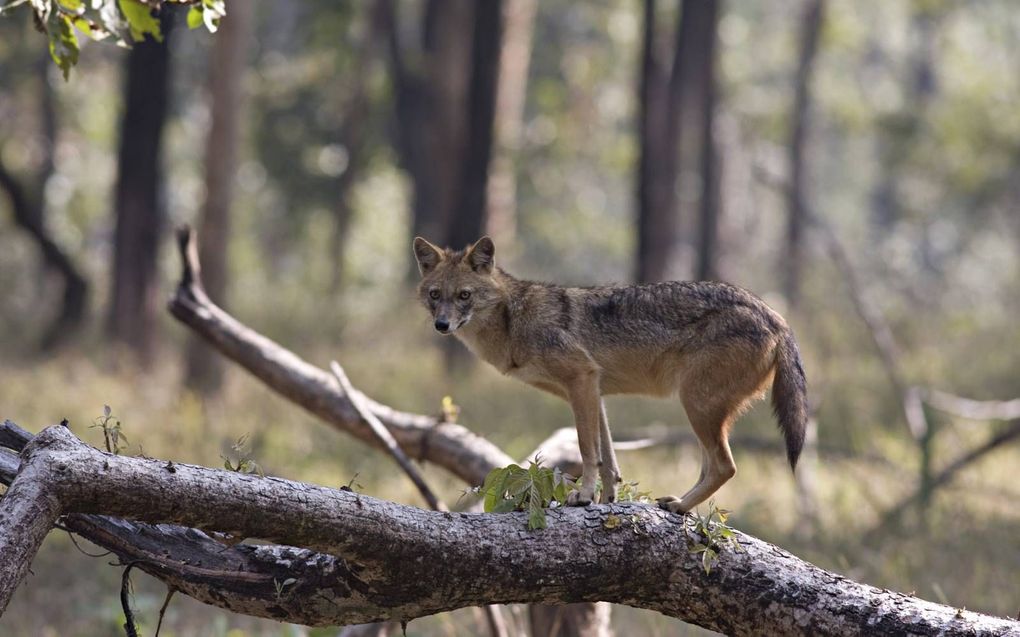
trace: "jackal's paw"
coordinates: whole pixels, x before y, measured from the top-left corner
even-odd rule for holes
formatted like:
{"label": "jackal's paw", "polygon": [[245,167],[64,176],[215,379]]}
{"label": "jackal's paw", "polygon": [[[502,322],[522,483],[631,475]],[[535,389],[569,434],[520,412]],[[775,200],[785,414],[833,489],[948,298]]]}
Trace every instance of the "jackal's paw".
{"label": "jackal's paw", "polygon": [[658,506],[663,509],[674,513],[683,514],[687,512],[681,505],[680,498],[672,495],[668,495],[656,499]]}
{"label": "jackal's paw", "polygon": [[617,487],[623,480],[617,471],[606,471],[600,472],[600,476],[602,483],[600,502],[604,504],[611,503],[616,501],[616,493]]}
{"label": "jackal's paw", "polygon": [[591,504],[593,499],[593,494],[584,494],[580,491],[573,491],[568,495],[566,503],[567,506],[587,506]]}

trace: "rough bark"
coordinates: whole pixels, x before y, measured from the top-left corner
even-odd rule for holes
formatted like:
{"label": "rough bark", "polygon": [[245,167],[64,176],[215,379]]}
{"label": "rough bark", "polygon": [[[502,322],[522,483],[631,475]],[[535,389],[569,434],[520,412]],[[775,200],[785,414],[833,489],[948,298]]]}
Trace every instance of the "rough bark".
{"label": "rough bark", "polygon": [[112,339],[128,346],[143,364],[151,363],[154,352],[158,307],[157,272],[158,255],[165,214],[162,198],[161,156],[163,124],[166,118],[169,90],[169,50],[166,42],[172,22],[168,12],[163,12],[162,27],[165,42],[146,41],[138,44],[128,53],[126,67],[125,110],[122,122],[118,162],[118,174],[114,193],[115,225],[111,299],[106,330]]}
{"label": "rough bark", "polygon": [[44,429],[22,452],[22,473],[47,486],[63,514],[107,514],[153,523],[172,523],[305,547],[336,557],[277,546],[250,546],[251,553],[284,554],[276,563],[288,560],[300,571],[321,558],[319,579],[276,579],[273,597],[281,602],[299,594],[308,613],[301,623],[323,625],[388,620],[406,621],[428,614],[488,603],[609,601],[653,610],[731,635],[768,634],[801,635],[837,634],[1008,635],[1020,629],[1020,623],[952,608],[854,582],[813,566],[767,543],[737,531],[740,552],[725,547],[709,573],[703,571],[701,555],[689,549],[700,537],[688,518],[645,505],[621,504],[550,510],[546,530],[526,531],[526,514],[475,514],[425,511],[342,490],[151,459],[116,456],[88,447],[61,425]]}
{"label": "rough bark", "polygon": [[48,478],[46,467],[37,463],[24,466],[14,479],[0,503],[0,616],[4,612],[15,590],[28,571],[33,558],[61,512],[61,503],[53,491],[53,484]]}
{"label": "rough bark", "polygon": [[[204,268],[203,280],[208,294],[220,304],[225,304],[228,281],[229,238],[231,233],[231,210],[240,143],[243,106],[242,83],[253,22],[252,18],[253,4],[246,2],[236,4],[222,21],[214,42],[208,82],[211,105],[211,125],[206,139],[205,166],[206,197],[199,223],[199,252]],[[222,384],[223,368],[221,359],[196,336],[189,341],[186,353],[186,383],[190,388],[207,395],[217,392]]]}
{"label": "rough bark", "polygon": [[[168,306],[171,313],[224,355],[238,364],[275,391],[332,425],[377,448],[382,445],[330,373],[305,361],[292,352],[245,326],[210,301],[203,288],[193,233],[186,228],[177,233],[184,267],[181,281]],[[509,464],[514,461],[498,448],[460,425],[442,422],[436,417],[397,411],[365,397],[365,404],[386,426],[409,457],[441,466],[469,484],[479,485],[491,469]]]}
{"label": "rough bark", "polygon": [[798,63],[794,80],[794,99],[791,118],[790,140],[788,146],[790,169],[788,197],[788,213],[784,252],[780,266],[784,274],[784,293],[791,308],[796,308],[799,303],[803,263],[803,233],[808,221],[806,197],[806,172],[805,151],[811,104],[811,89],[810,84],[818,47],[819,36],[824,18],[824,0],[808,0],[803,12],[800,28]]}

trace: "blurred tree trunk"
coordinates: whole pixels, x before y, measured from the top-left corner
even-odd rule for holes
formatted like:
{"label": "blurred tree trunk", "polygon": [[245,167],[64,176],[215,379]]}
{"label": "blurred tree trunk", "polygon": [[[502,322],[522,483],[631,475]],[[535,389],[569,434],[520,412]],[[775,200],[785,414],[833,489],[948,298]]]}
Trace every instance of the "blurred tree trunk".
{"label": "blurred tree trunk", "polygon": [[[214,40],[208,80],[211,103],[211,123],[206,141],[205,164],[206,197],[199,222],[199,253],[203,268],[203,280],[210,298],[222,307],[227,307],[228,263],[232,204],[244,108],[243,79],[252,32],[252,5],[246,1],[232,5],[229,14],[224,18]],[[222,385],[223,368],[221,358],[200,339],[192,337],[188,345],[186,356],[186,382],[189,387],[206,395],[216,393]]]}
{"label": "blurred tree trunk", "polygon": [[44,329],[39,348],[46,352],[61,344],[81,326],[87,308],[88,284],[70,258],[50,235],[46,226],[45,185],[55,169],[53,158],[57,132],[56,112],[53,93],[47,77],[52,62],[48,53],[40,58],[38,75],[40,83],[39,106],[42,125],[43,156],[36,175],[29,179],[20,180],[4,166],[0,155],[0,188],[7,191],[15,224],[25,230],[37,244],[45,266],[49,270],[57,272],[63,280],[63,295],[59,311],[52,323]]}
{"label": "blurred tree trunk", "polygon": [[503,8],[502,0],[471,2],[464,0],[428,0],[421,25],[422,45],[417,60],[409,60],[414,48],[401,41],[401,31],[394,3],[390,0],[381,0],[380,7],[388,32],[390,66],[396,95],[396,146],[403,167],[410,175],[414,189],[412,233],[460,247],[476,239],[484,232],[487,207],[487,187],[492,154],[501,51]]}
{"label": "blurred tree trunk", "polygon": [[642,282],[661,280],[664,276],[676,233],[674,178],[670,156],[675,153],[676,139],[668,139],[674,128],[669,125],[670,102],[666,73],[661,64],[656,35],[657,31],[656,0],[644,0],[644,22],[639,85],[639,108],[638,121],[640,149],[637,192],[638,204],[637,281]]}
{"label": "blurred tree trunk", "polygon": [[791,310],[799,307],[803,260],[803,236],[807,220],[805,151],[810,117],[811,101],[810,85],[818,47],[819,36],[824,17],[824,0],[807,0],[801,18],[798,62],[794,85],[794,99],[791,120],[791,135],[789,145],[790,180],[788,192],[788,217],[786,233],[785,251],[781,258],[781,269],[784,273],[784,293]]}
{"label": "blurred tree trunk", "polygon": [[683,7],[684,20],[693,22],[691,32],[698,40],[691,48],[697,63],[696,79],[692,79],[688,86],[697,91],[697,110],[700,117],[698,129],[700,178],[698,256],[696,278],[702,280],[719,278],[719,243],[718,236],[721,201],[720,184],[720,161],[715,130],[717,34],[719,15],[719,0],[685,0]]}
{"label": "blurred tree trunk", "polygon": [[[669,71],[662,60],[666,57],[659,42],[655,0],[644,0],[644,29],[640,72],[638,125],[640,146],[637,195],[638,203],[638,246],[636,278],[641,282],[659,281],[668,277],[679,238],[680,218],[677,193],[680,162],[680,145],[685,133],[684,129],[683,106],[688,101],[692,75],[692,59],[697,56],[698,26],[703,26],[704,4],[716,5],[714,0],[684,3],[678,17]],[[686,19],[688,12],[694,14],[692,19]]]}
{"label": "blurred tree trunk", "polygon": [[486,223],[488,178],[493,145],[494,125],[502,34],[503,0],[481,0],[475,6],[475,10],[471,59],[471,77],[469,86],[467,115],[468,119],[467,136],[462,163],[459,199],[447,229],[446,238],[447,245],[459,247],[474,242],[483,234]]}
{"label": "blurred tree trunk", "polygon": [[495,145],[488,183],[488,214],[486,231],[500,246],[511,247],[516,233],[516,158],[520,148],[534,30],[534,24],[537,11],[537,0],[504,0],[504,35],[499,66],[495,119]]}
{"label": "blurred tree trunk", "polygon": [[113,281],[107,329],[110,338],[129,347],[143,365],[151,364],[155,345],[156,320],[159,302],[157,288],[157,261],[165,214],[161,193],[162,181],[160,162],[163,125],[166,118],[170,74],[169,53],[167,43],[171,26],[170,11],[163,11],[161,22],[165,42],[146,41],[138,44],[127,54],[124,115],[122,119],[115,199],[116,222],[113,251]]}
{"label": "blurred tree trunk", "polygon": [[[401,165],[409,174],[413,186],[412,233],[438,242],[445,238],[448,220],[456,202],[465,132],[468,78],[470,67],[473,3],[468,0],[428,0],[421,25],[421,48],[418,52],[401,40],[401,29],[392,0],[380,0],[380,8],[387,27],[390,65],[395,94],[396,126],[394,147],[398,150]],[[416,54],[419,59],[407,60]]]}

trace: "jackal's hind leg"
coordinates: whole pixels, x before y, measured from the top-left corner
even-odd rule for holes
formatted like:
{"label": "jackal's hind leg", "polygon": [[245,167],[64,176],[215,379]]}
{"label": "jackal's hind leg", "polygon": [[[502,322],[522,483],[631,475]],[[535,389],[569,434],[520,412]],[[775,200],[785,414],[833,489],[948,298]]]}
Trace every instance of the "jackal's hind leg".
{"label": "jackal's hind leg", "polygon": [[616,501],[616,489],[622,479],[614,449],[604,402],[600,400],[600,452],[599,473],[602,484],[601,503],[610,503]]}
{"label": "jackal's hind leg", "polygon": [[707,468],[709,463],[708,456],[706,451],[699,441],[699,445],[701,460],[701,464],[699,476],[697,481],[683,496],[668,495],[657,498],[656,501],[660,508],[671,510],[668,505],[672,502],[680,502],[691,494],[705,479]]}
{"label": "jackal's hind leg", "polygon": [[682,498],[668,497],[659,499],[659,506],[675,513],[683,513],[691,510],[696,506],[707,499],[736,474],[736,468],[728,442],[728,431],[730,423],[735,415],[733,409],[704,411],[688,406],[687,410],[693,428],[701,444],[703,452],[702,472],[698,482]]}

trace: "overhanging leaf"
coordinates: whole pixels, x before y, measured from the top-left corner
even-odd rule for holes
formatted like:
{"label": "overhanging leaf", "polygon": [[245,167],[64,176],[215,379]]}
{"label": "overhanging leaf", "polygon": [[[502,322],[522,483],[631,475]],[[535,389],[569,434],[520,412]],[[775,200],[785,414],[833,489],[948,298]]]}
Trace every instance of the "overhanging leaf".
{"label": "overhanging leaf", "polygon": [[70,17],[58,12],[51,14],[47,24],[49,37],[49,50],[52,58],[62,71],[65,81],[69,78],[70,68],[77,63],[79,55],[79,47],[77,37],[72,26]]}
{"label": "overhanging leaf", "polygon": [[190,29],[195,29],[203,25],[203,11],[201,5],[194,5],[189,10],[187,14],[187,24]]}
{"label": "overhanging leaf", "polygon": [[137,42],[142,42],[147,34],[151,35],[158,43],[163,41],[159,20],[154,16],[150,7],[137,0],[118,0],[120,9],[129,26],[132,39]]}

